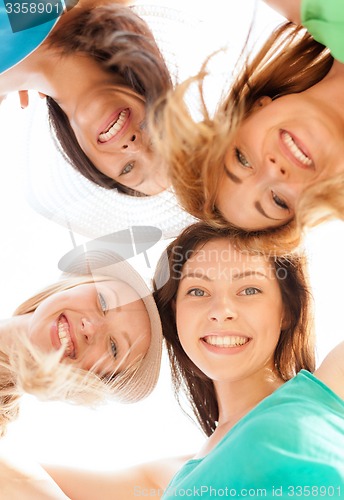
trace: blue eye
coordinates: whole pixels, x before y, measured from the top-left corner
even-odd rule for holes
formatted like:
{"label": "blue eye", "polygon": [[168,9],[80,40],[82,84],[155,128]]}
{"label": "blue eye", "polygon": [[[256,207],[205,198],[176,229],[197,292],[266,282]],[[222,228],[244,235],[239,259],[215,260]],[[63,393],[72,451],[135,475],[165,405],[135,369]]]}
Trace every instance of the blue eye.
{"label": "blue eye", "polygon": [[111,350],[112,354],[115,359],[117,358],[118,352],[116,343],[111,339],[110,338],[110,342]]}
{"label": "blue eye", "polygon": [[122,170],[120,175],[125,175],[131,172],[133,169],[135,165],[135,164],[133,161],[132,163],[128,163],[123,169],[124,170]]}
{"label": "blue eye", "polygon": [[255,287],[249,287],[240,292],[241,295],[249,296],[247,295],[255,295],[261,293],[261,292],[262,291]]}
{"label": "blue eye", "polygon": [[198,288],[194,288],[188,291],[188,295],[197,297],[201,297],[205,296],[206,292],[205,291]]}
{"label": "blue eye", "polygon": [[243,153],[237,148],[235,148],[235,156],[237,160],[243,167],[247,168],[251,168],[251,166],[250,164]]}
{"label": "blue eye", "polygon": [[289,210],[289,208],[287,204],[273,192],[272,193],[272,197],[275,204],[280,208],[287,210]]}
{"label": "blue eye", "polygon": [[107,312],[108,309],[106,301],[104,297],[101,293],[98,293],[98,297],[101,309],[104,313]]}

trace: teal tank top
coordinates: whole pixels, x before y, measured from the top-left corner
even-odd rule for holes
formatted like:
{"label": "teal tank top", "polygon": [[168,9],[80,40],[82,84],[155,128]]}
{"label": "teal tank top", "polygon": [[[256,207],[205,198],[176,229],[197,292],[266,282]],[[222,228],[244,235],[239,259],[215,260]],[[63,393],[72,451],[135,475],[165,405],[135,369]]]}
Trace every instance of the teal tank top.
{"label": "teal tank top", "polygon": [[272,498],[344,498],[344,401],[308,371],[302,370],[298,375],[280,387],[271,395],[263,400],[234,426],[205,458],[191,460],[175,475],[164,494],[163,499],[184,498],[203,498],[201,499],[255,497]]}

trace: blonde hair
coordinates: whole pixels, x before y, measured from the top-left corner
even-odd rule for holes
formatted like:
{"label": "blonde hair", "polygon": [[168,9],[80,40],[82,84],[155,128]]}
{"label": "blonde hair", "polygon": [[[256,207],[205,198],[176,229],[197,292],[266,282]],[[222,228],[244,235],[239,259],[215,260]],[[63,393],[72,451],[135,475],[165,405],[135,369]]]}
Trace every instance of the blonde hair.
{"label": "blonde hair", "polygon": [[[24,393],[32,394],[42,400],[56,400],[92,406],[115,396],[117,390],[122,390],[134,375],[140,364],[140,359],[128,368],[107,378],[101,378],[92,371],[85,371],[66,364],[61,363],[62,349],[52,353],[43,352],[31,343],[23,333],[14,329],[10,347],[0,346],[0,436],[5,435],[7,424],[18,417],[20,398]],[[42,302],[53,294],[73,288],[82,284],[94,283],[94,278],[88,275],[77,277],[69,277],[47,287],[21,304],[14,312],[14,316],[22,315],[33,312]],[[110,280],[110,277],[101,277],[103,281]]]}
{"label": "blonde hair", "polygon": [[[169,166],[170,178],[177,196],[183,208],[194,216],[218,228],[236,227],[226,220],[215,206],[215,201],[223,168],[225,154],[242,120],[249,116],[259,98],[267,95],[273,99],[287,94],[301,92],[323,79],[333,65],[333,59],[328,50],[314,40],[306,30],[291,23],[285,23],[275,30],[253,58],[247,57],[244,50],[236,66],[236,76],[227,95],[219,104],[214,116],[210,116],[204,100],[203,86],[206,73],[206,62],[200,73],[177,87],[158,102],[154,111],[150,116],[151,130],[156,148]],[[264,250],[278,246],[284,252],[288,252],[300,242],[301,221],[304,221],[304,212],[309,210],[316,189],[320,195],[320,189],[309,188],[308,201],[300,205],[301,214],[297,220],[279,228],[261,231],[257,231],[256,248]],[[184,99],[189,86],[196,83],[199,91],[202,121],[196,123]],[[339,196],[335,198],[332,193],[334,182],[328,183],[327,200],[331,208],[337,204]],[[266,236],[262,242],[258,241],[261,234]],[[341,197],[340,210],[344,203]]]}

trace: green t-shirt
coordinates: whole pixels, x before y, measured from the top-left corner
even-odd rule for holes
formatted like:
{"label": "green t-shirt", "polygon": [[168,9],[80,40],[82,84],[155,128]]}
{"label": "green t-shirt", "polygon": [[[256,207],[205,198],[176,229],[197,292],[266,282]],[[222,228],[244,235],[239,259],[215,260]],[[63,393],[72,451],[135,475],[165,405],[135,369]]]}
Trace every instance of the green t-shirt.
{"label": "green t-shirt", "polygon": [[344,498],[344,402],[324,384],[307,371],[302,370],[299,374],[262,401],[233,427],[208,455],[203,458],[191,460],[174,476],[163,497],[164,500],[175,498],[200,498],[204,499],[245,497],[282,498]]}
{"label": "green t-shirt", "polygon": [[317,41],[321,43],[330,49],[333,56],[339,61],[344,62],[344,0],[302,0],[301,9],[301,22]]}

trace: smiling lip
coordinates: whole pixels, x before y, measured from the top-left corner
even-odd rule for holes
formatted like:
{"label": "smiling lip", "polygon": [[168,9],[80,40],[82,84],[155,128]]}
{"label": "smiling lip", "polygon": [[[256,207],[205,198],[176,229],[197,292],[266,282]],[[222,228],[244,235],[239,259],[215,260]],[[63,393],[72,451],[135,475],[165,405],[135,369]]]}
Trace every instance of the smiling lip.
{"label": "smiling lip", "polygon": [[298,167],[306,170],[310,170],[314,171],[315,169],[314,163],[311,156],[306,148],[296,136],[285,130],[280,130],[279,134],[280,144],[282,151],[287,158],[294,164]]}
{"label": "smiling lip", "polygon": [[244,335],[239,332],[211,332],[204,336],[200,339],[205,348],[211,352],[218,354],[234,354],[242,351],[250,342],[251,338]]}
{"label": "smiling lip", "polygon": [[68,357],[72,359],[76,359],[76,340],[72,331],[71,326],[67,318],[64,314],[61,314],[53,325],[51,331],[52,344],[56,349],[60,349],[62,345],[65,348],[64,357]]}
{"label": "smiling lip", "polygon": [[131,120],[131,112],[129,108],[121,108],[112,114],[102,125],[97,132],[97,140],[98,144],[107,144],[111,142],[117,141],[127,130]]}

